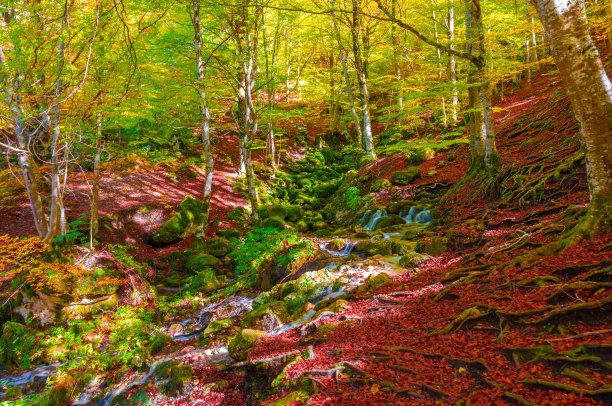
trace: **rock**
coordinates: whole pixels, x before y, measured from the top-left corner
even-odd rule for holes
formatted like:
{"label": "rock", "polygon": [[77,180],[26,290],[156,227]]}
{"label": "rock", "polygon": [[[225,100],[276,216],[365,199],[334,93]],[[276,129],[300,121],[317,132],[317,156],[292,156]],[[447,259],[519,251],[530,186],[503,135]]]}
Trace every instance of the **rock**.
{"label": "rock", "polygon": [[240,223],[243,223],[247,221],[249,216],[249,211],[244,208],[240,206],[238,206],[230,211],[227,215],[228,220],[236,221]]}
{"label": "rock", "polygon": [[421,170],[416,167],[409,167],[404,171],[397,171],[392,173],[391,181],[393,185],[403,186],[410,185],[416,180],[421,177]]}
{"label": "rock", "polygon": [[218,238],[213,238],[206,240],[206,244],[209,254],[217,258],[221,258],[225,256],[231,252],[234,248],[231,242],[224,238],[216,237]]}
{"label": "rock", "polygon": [[269,205],[260,207],[259,212],[261,219],[265,219],[271,217],[276,217],[284,221],[288,214],[286,208],[280,205]]}
{"label": "rock", "polygon": [[325,182],[327,183],[322,183],[318,185],[313,188],[313,193],[316,197],[321,198],[328,198],[332,196],[335,192],[337,189],[337,184],[334,182]]}
{"label": "rock", "polygon": [[241,236],[242,235],[240,231],[235,229],[222,229],[217,231],[217,235],[226,239],[233,242],[239,240]]}
{"label": "rock", "polygon": [[184,384],[192,378],[194,371],[192,367],[188,365],[181,365],[179,361],[175,360],[171,360],[162,363],[156,368],[154,373],[159,377],[167,380],[164,386],[170,396],[174,396],[182,392],[184,388]]}
{"label": "rock", "polygon": [[339,251],[343,250],[346,246],[346,240],[336,239],[327,243],[326,247],[328,250],[335,251]]}
{"label": "rock", "polygon": [[287,207],[286,206],[287,214],[287,219],[292,222],[294,222],[298,221],[303,218],[304,212],[300,206],[296,205],[292,205]]}
{"label": "rock", "polygon": [[188,195],[183,200],[177,207],[174,215],[163,224],[161,228],[154,233],[152,238],[152,242],[157,245],[163,245],[182,240],[194,234],[197,226],[197,219],[199,218],[202,208],[201,202]]}
{"label": "rock", "polygon": [[394,214],[379,219],[374,228],[374,230],[382,229],[396,225],[402,225],[406,224],[406,220],[398,215]]}
{"label": "rock", "polygon": [[323,324],[318,327],[315,333],[315,335],[320,336],[327,336],[330,332],[334,331],[337,326],[333,323],[326,323],[328,324]]}
{"label": "rock", "polygon": [[374,276],[370,276],[366,281],[366,284],[370,290],[375,290],[383,286],[386,286],[392,283],[392,280],[388,274],[384,273],[380,273],[380,274]]}
{"label": "rock", "polygon": [[8,320],[3,327],[3,332],[0,338],[0,362],[5,365],[9,366],[13,365],[20,369],[25,369],[30,367],[33,363],[37,362],[40,344],[43,334],[37,331],[17,323]]}
{"label": "rock", "polygon": [[203,253],[193,257],[188,260],[185,266],[186,269],[193,272],[200,271],[208,269],[215,269],[220,263],[219,259],[211,255]]}
{"label": "rock", "polygon": [[41,292],[36,292],[30,297],[26,294],[22,294],[22,299],[20,305],[14,309],[14,312],[20,315],[25,320],[30,317],[38,321],[41,326],[53,325],[56,321],[56,310],[63,307],[65,303],[62,299],[52,296],[47,295]]}
{"label": "rock", "polygon": [[429,170],[426,174],[425,176],[428,178],[432,178],[436,176],[438,172],[435,170]]}
{"label": "rock", "polygon": [[16,386],[9,385],[6,387],[6,391],[4,395],[4,399],[7,400],[13,400],[23,396],[23,392],[21,388],[18,386]]}
{"label": "rock", "polygon": [[379,179],[373,182],[370,188],[370,193],[378,192],[379,191],[389,189],[392,187],[391,183],[388,179],[382,178],[384,179]]}
{"label": "rock", "polygon": [[275,331],[281,326],[287,323],[290,319],[286,304],[282,301],[275,301],[264,305],[248,314],[244,319],[243,326],[249,328],[265,331],[269,333]]}
{"label": "rock", "polygon": [[204,335],[209,336],[215,335],[218,333],[228,329],[233,325],[233,319],[225,319],[223,320],[217,320],[211,321],[204,331]]}
{"label": "rock", "polygon": [[405,268],[413,268],[425,262],[432,258],[428,255],[420,254],[416,252],[412,251],[401,257],[399,261],[399,265]]}
{"label": "rock", "polygon": [[440,255],[447,251],[448,238],[437,236],[431,236],[433,237],[428,237],[418,240],[416,246],[415,251],[419,253],[423,253],[433,255]]}
{"label": "rock", "polygon": [[377,241],[360,241],[356,246],[356,250],[360,251],[364,253],[368,256],[373,256],[378,255],[387,256],[393,254],[397,254],[401,253],[405,249],[402,245],[392,240],[388,239],[384,239]]}
{"label": "rock", "polygon": [[217,276],[214,271],[210,269],[206,269],[206,270],[198,272],[191,279],[189,286],[190,290],[194,292],[203,291],[209,291],[216,290],[225,285]]}
{"label": "rock", "polygon": [[339,299],[324,307],[317,309],[318,310],[313,319],[317,319],[325,312],[337,313],[347,309],[351,306],[347,300]]}
{"label": "rock", "polygon": [[116,307],[118,299],[116,294],[115,294],[104,297],[95,299],[90,299],[86,298],[77,303],[73,303],[61,309],[61,314],[67,318],[80,320],[85,319],[106,310]]}
{"label": "rock", "polygon": [[265,228],[273,228],[279,230],[283,230],[285,227],[285,222],[281,219],[277,217],[272,217],[265,219],[262,223],[262,227]]}
{"label": "rock", "polygon": [[229,342],[228,347],[229,356],[239,361],[243,361],[247,360],[250,349],[255,346],[260,338],[267,334],[263,331],[247,329],[243,329]]}

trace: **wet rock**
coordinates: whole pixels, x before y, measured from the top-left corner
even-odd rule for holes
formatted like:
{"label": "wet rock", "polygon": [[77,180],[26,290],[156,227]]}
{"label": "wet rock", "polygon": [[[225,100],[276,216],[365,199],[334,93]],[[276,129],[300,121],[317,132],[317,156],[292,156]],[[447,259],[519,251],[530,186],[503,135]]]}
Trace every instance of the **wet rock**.
{"label": "wet rock", "polygon": [[290,320],[290,316],[288,312],[285,302],[281,301],[276,301],[264,305],[250,313],[245,318],[243,324],[246,327],[264,331],[269,333],[274,331]]}
{"label": "wet rock", "polygon": [[338,299],[332,303],[318,309],[314,317],[316,319],[320,318],[324,312],[329,312],[333,314],[349,309],[350,305],[348,301],[342,299]]}
{"label": "wet rock", "polygon": [[217,320],[210,322],[204,331],[204,335],[209,336],[215,335],[230,328],[233,323],[233,319],[226,319],[222,320]]}
{"label": "wet rock", "polygon": [[398,225],[402,225],[406,224],[406,220],[398,215],[391,214],[391,215],[379,219],[374,228],[374,230],[382,229],[393,226]]}
{"label": "wet rock", "polygon": [[377,241],[361,241],[356,245],[356,249],[361,252],[362,252],[368,256],[373,256],[378,255],[387,256],[393,254],[397,254],[401,253],[405,249],[402,245],[392,240],[388,239],[384,239]]}
{"label": "wet rock", "polygon": [[231,357],[239,361],[245,361],[248,357],[249,352],[257,343],[260,338],[266,335],[266,332],[257,330],[243,329],[228,343],[228,350]]}
{"label": "wet rock", "polygon": [[189,259],[185,265],[186,269],[193,272],[197,271],[201,271],[207,269],[215,269],[220,263],[219,259],[211,255],[203,253],[195,256]]}
{"label": "wet rock", "polygon": [[56,320],[56,311],[65,305],[65,301],[56,297],[47,295],[41,292],[35,292],[33,296],[29,297],[25,294],[24,294],[20,304],[17,308],[14,309],[14,313],[18,314],[25,320],[29,318],[32,318],[38,321],[41,327],[55,324]]}
{"label": "wet rock", "polygon": [[421,170],[416,167],[409,167],[404,171],[397,171],[392,173],[391,181],[393,185],[404,186],[409,185],[421,177]]}
{"label": "wet rock", "polygon": [[392,185],[391,186],[391,182],[387,179],[382,178],[384,179],[379,179],[373,182],[370,188],[370,193],[374,193],[383,190],[390,189]]}
{"label": "wet rock", "polygon": [[208,250],[211,255],[217,258],[221,258],[225,256],[230,253],[233,249],[232,243],[228,240],[224,238],[216,237],[218,238],[213,238],[206,240],[206,245]]}
{"label": "wet rock", "polygon": [[183,326],[180,324],[172,324],[168,329],[167,334],[172,337],[178,335],[183,334],[184,330],[184,326]]}
{"label": "wet rock", "polygon": [[366,281],[366,286],[371,290],[375,290],[381,287],[386,286],[392,283],[393,282],[389,275],[385,273],[380,273],[374,276],[370,276]]}

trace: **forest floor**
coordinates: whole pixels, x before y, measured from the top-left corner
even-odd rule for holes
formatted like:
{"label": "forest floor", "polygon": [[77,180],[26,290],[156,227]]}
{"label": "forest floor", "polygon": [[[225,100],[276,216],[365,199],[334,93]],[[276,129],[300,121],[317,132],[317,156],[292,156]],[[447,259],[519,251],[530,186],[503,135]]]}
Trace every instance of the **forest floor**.
{"label": "forest floor", "polygon": [[[503,166],[494,182],[475,177],[465,181],[469,163],[469,149],[464,145],[454,152],[455,160],[445,151],[419,165],[422,173],[431,173],[409,186],[373,193],[381,204],[411,198],[440,184],[450,191],[435,204],[450,219],[435,231],[435,236],[448,238],[448,250],[405,272],[392,274],[392,281],[376,289],[356,289],[345,297],[349,302],[343,310],[310,322],[309,326],[262,338],[250,352],[246,363],[219,368],[203,360],[196,337],[162,351],[163,357],[182,356],[181,360],[193,368],[194,374],[182,395],[162,396],[155,385],[128,389],[130,404],[137,404],[143,392],[142,404],[204,404],[209,405],[270,404],[355,405],[361,404],[410,405],[450,404],[591,405],[612,404],[612,280],[612,232],[572,246],[559,253],[546,249],[574,224],[589,202],[585,169],[579,143],[579,128],[556,75],[539,75],[529,88],[520,88],[496,103],[495,115],[497,143]],[[135,157],[106,165],[101,190],[101,214],[123,225],[101,231],[100,242],[130,244],[130,253],[139,261],[152,260],[191,246],[191,239],[158,249],[147,244],[153,230],[158,228],[187,193],[200,199],[203,173],[197,168],[152,164]],[[237,138],[227,134],[217,141],[211,218],[219,220],[209,231],[213,236],[218,228],[237,227],[226,215],[235,207],[247,205],[241,192],[231,187],[236,178]],[[15,237],[35,234],[25,197],[21,191],[18,199],[0,209],[0,233]],[[392,173],[408,166],[402,153],[370,163],[357,174],[376,179],[390,179]],[[83,197],[87,186],[84,177],[70,185],[73,195],[67,202],[69,219],[74,220],[88,209]],[[346,259],[343,265],[352,269],[385,267],[385,257]],[[313,116],[301,123],[310,134],[321,133],[323,124]],[[256,366],[269,359],[282,361],[271,376],[261,372]],[[286,152],[294,159],[302,157],[303,147],[296,144]],[[284,143],[292,146],[297,130],[293,127]],[[264,151],[254,151],[254,160],[262,162]],[[146,216],[134,215],[147,206]]]}

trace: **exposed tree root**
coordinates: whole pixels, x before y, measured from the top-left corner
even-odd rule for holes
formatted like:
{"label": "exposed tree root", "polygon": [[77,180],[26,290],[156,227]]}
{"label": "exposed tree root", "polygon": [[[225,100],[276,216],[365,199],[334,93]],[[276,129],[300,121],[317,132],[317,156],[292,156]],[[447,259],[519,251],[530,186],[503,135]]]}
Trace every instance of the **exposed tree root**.
{"label": "exposed tree root", "polygon": [[549,312],[544,316],[536,320],[530,321],[526,321],[527,324],[537,324],[545,322],[550,320],[558,316],[563,315],[570,313],[588,310],[592,310],[602,308],[612,303],[612,294],[602,299],[594,301],[578,303],[573,305],[561,307],[556,307]]}
{"label": "exposed tree root", "polygon": [[546,390],[555,390],[569,393],[573,393],[591,398],[595,400],[599,400],[603,401],[608,400],[612,397],[612,387],[606,387],[594,390],[575,387],[568,384],[547,381],[536,379],[526,379],[520,382],[526,386]]}
{"label": "exposed tree root", "polygon": [[454,319],[445,327],[441,329],[428,334],[427,337],[438,335],[447,334],[454,330],[457,330],[461,328],[466,321],[479,319],[483,318],[489,315],[489,311],[482,312],[477,306],[474,306],[464,310],[461,314]]}
{"label": "exposed tree root", "polygon": [[521,396],[517,394],[508,391],[504,392],[504,398],[505,398],[511,402],[522,406],[540,406],[542,405],[532,402],[528,401]]}

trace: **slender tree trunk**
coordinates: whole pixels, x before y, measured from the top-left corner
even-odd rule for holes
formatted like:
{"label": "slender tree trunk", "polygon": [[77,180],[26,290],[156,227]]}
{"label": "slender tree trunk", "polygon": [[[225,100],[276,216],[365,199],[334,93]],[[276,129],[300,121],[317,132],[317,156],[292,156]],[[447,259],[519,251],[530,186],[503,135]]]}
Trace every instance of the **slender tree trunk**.
{"label": "slender tree trunk", "polygon": [[373,140],[369,107],[369,95],[367,83],[367,64],[365,63],[360,42],[360,34],[361,30],[360,23],[361,20],[360,15],[359,0],[352,0],[353,11],[352,30],[352,36],[354,60],[360,91],[360,95],[363,119],[363,148],[367,155],[375,159],[375,154],[373,146]]}
{"label": "slender tree trunk", "polygon": [[[275,91],[273,82],[274,76],[271,71],[268,44],[265,26],[264,16],[262,13],[262,28],[265,62],[267,89],[268,103],[267,132],[267,149],[268,153],[271,157],[272,172],[276,173],[276,162],[275,157],[276,153],[274,132],[272,120],[272,110],[274,109],[275,99]],[[274,55],[272,58],[272,69],[274,66]]]}
{"label": "slender tree trunk", "polygon": [[91,229],[92,239],[97,238],[99,231],[99,197],[100,175],[100,155],[102,135],[102,113],[97,113],[97,129],[93,165],[93,170],[94,176],[92,188],[91,218]]}
{"label": "slender tree trunk", "polygon": [[[439,69],[438,72],[438,76],[441,84],[444,80],[443,75],[443,67],[441,54],[441,50],[438,48],[436,48],[437,52],[438,64]],[[446,103],[445,96],[443,94],[441,97],[441,106],[443,117],[443,122],[445,128],[449,122],[447,122]],[[432,14],[434,25],[434,37],[436,42],[439,42],[435,9],[433,8],[435,5],[434,1],[432,0]]]}
{"label": "slender tree trunk", "polygon": [[482,22],[480,0],[464,0],[466,4],[467,15],[466,20],[467,52],[480,58],[479,63],[471,62],[468,68],[468,90],[470,106],[470,141],[472,157],[471,170],[478,170],[484,167],[491,176],[495,173],[500,163],[495,144],[494,126],[491,102],[489,82],[487,78],[487,72],[486,55],[484,43],[484,32]]}
{"label": "slender tree trunk", "polygon": [[[60,176],[61,165],[59,153],[60,124],[59,99],[57,100],[54,107],[54,127],[51,146],[51,195],[49,225],[47,232],[44,239],[49,241],[62,234],[65,229],[65,218],[63,204]],[[58,99],[61,91],[61,74],[64,62],[64,54],[63,41],[60,39],[58,57],[58,75],[56,83],[56,98]]]}
{"label": "slender tree trunk", "polygon": [[[401,83],[402,83],[402,76],[400,64],[400,60],[401,50],[400,41],[396,31],[397,31],[396,24],[391,25],[391,31],[392,41],[394,53],[393,60],[395,76],[399,87],[398,90],[398,114],[397,121],[398,125],[403,125],[403,95]],[[396,6],[397,0],[392,0],[392,14],[396,16]]]}
{"label": "slender tree trunk", "polygon": [[581,124],[582,137],[586,152],[587,170],[591,202],[590,207],[591,221],[584,225],[587,233],[593,233],[599,226],[597,219],[602,218],[610,224],[612,211],[612,84],[605,70],[599,53],[590,35],[584,3],[580,0],[538,0],[534,2],[550,41],[554,59],[569,92],[570,99],[577,118]]}
{"label": "slender tree trunk", "polygon": [[[456,60],[454,55],[450,55],[449,66],[450,79],[453,85],[452,94],[452,116],[453,124],[457,123],[458,119],[459,99],[459,93],[457,87],[457,69]],[[454,51],[455,47],[455,10],[451,0],[449,11],[448,21],[449,33],[449,48]]]}
{"label": "slender tree trunk", "polygon": [[340,46],[340,52],[341,60],[345,82],[348,100],[355,127],[356,137],[356,144],[361,147],[363,144],[363,135],[360,122],[353,102],[348,73],[346,66],[346,58],[342,46]]}
{"label": "slender tree trunk", "polygon": [[210,114],[207,102],[206,94],[204,89],[205,75],[201,45],[201,34],[200,5],[199,0],[194,0],[192,5],[193,9],[193,18],[192,23],[194,31],[194,43],[198,76],[198,89],[201,107],[202,133],[202,143],[204,151],[205,173],[202,202],[202,209],[197,223],[194,244],[199,247],[203,246],[205,241],[209,216],[209,211],[212,192],[212,187],[214,171],[214,160],[212,155],[210,139]]}

